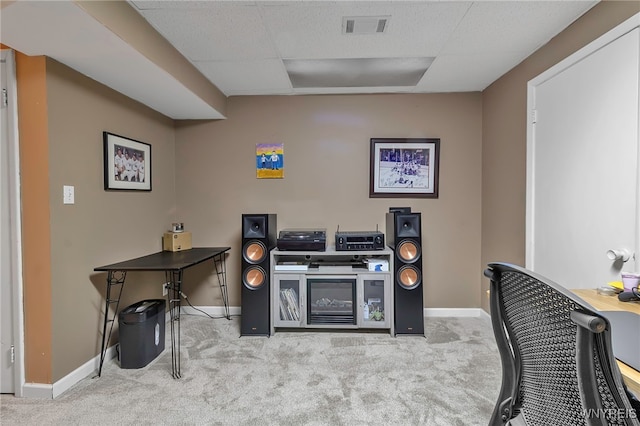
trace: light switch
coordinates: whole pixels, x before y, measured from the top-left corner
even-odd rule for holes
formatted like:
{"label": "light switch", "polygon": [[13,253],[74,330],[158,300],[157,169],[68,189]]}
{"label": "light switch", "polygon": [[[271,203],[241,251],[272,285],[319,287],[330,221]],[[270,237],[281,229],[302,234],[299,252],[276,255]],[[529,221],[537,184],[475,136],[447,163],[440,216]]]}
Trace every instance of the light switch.
{"label": "light switch", "polygon": [[64,187],[63,185],[63,204],[74,204],[74,186],[69,186],[65,185]]}

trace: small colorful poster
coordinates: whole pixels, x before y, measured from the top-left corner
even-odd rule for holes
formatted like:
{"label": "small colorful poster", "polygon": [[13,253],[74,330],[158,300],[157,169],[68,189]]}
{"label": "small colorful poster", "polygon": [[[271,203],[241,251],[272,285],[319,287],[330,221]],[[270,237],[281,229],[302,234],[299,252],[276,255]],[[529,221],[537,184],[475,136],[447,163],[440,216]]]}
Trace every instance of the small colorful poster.
{"label": "small colorful poster", "polygon": [[256,159],[257,179],[275,179],[284,177],[284,157],[283,144],[266,143],[264,144],[256,144]]}

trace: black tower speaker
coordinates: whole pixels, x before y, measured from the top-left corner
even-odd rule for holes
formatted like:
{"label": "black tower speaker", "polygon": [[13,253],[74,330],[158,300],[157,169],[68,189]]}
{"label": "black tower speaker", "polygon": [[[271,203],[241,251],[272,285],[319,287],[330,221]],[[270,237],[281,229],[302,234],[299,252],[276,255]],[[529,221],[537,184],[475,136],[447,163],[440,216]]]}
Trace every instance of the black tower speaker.
{"label": "black tower speaker", "polygon": [[390,212],[386,214],[386,223],[387,243],[390,248],[394,250],[394,321],[396,334],[417,334],[424,335],[423,292],[422,282],[421,213]]}
{"label": "black tower speaker", "polygon": [[242,214],[242,280],[241,303],[241,335],[270,335],[270,251],[276,246],[277,236],[277,222],[275,214]]}

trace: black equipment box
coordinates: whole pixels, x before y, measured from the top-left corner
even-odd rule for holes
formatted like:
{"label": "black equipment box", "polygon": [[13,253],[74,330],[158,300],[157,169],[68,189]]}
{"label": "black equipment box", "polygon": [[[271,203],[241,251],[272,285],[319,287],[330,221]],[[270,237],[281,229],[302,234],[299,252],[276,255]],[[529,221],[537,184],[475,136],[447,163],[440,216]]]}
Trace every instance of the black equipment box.
{"label": "black equipment box", "polygon": [[159,355],[165,349],[165,299],[153,299],[151,300],[144,300],[131,305],[121,311],[118,316],[119,326],[119,346],[120,366],[124,369],[135,369],[144,367]]}
{"label": "black equipment box", "polygon": [[385,250],[384,233],[377,231],[337,231],[335,237],[336,251],[370,250]]}
{"label": "black equipment box", "polygon": [[326,251],[326,229],[322,228],[316,229],[285,229],[280,231],[277,240],[277,249],[285,251]]}

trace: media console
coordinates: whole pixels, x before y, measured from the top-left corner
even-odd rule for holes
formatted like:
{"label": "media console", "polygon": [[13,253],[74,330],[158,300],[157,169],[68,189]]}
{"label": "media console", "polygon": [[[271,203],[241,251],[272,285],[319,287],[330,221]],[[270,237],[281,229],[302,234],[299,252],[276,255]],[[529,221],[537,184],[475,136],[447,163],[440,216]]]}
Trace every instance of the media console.
{"label": "media console", "polygon": [[270,252],[271,286],[271,336],[278,329],[388,329],[393,336],[393,254],[391,249],[364,251],[336,251],[333,246],[323,252],[313,251],[282,251],[275,249]]}

